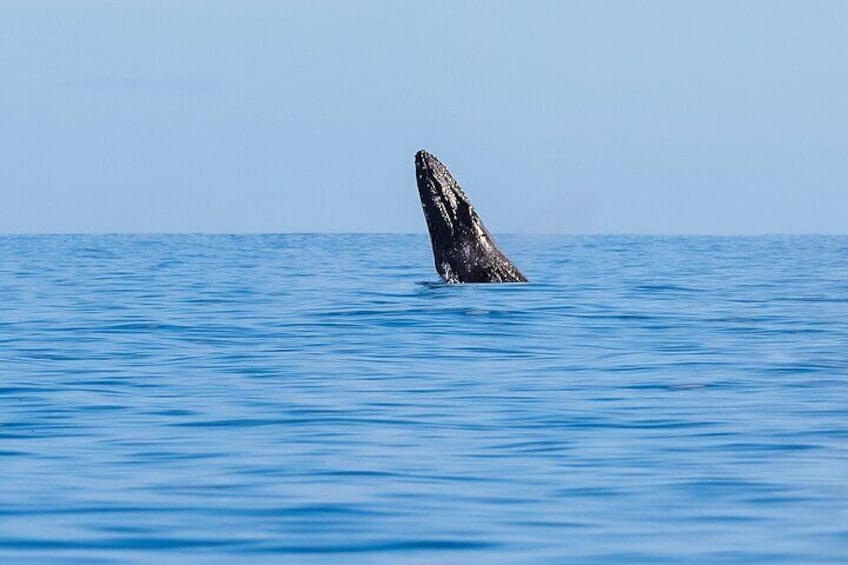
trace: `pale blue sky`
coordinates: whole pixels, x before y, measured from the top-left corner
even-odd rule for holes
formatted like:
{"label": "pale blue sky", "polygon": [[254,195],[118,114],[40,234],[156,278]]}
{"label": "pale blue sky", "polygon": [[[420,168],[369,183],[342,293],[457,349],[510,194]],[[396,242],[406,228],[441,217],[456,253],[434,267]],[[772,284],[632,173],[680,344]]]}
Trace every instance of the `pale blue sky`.
{"label": "pale blue sky", "polygon": [[144,1],[0,1],[0,232],[160,232],[425,231],[414,182],[413,153],[423,147],[440,157],[458,177],[490,229],[496,232],[629,233],[699,233],[848,232],[848,1],[482,2]]}

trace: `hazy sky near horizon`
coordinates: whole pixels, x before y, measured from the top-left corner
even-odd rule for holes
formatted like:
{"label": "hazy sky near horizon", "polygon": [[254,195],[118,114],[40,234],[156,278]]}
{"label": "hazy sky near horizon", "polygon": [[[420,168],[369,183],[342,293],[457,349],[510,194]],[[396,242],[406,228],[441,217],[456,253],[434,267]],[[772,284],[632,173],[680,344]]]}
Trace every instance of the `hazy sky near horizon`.
{"label": "hazy sky near horizon", "polygon": [[0,232],[274,232],[311,231],[425,232],[415,185],[412,155],[426,147],[450,167],[493,232],[634,233],[848,233],[848,1],[461,2],[221,1],[2,0],[0,10]]}

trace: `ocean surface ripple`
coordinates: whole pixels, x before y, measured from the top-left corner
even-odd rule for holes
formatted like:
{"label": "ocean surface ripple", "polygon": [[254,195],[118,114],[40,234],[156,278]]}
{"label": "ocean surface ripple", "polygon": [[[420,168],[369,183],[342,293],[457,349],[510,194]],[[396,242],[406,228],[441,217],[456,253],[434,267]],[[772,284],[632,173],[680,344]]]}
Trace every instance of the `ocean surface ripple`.
{"label": "ocean surface ripple", "polygon": [[526,563],[845,562],[848,558],[848,236],[693,237],[601,236],[500,236],[499,243],[531,280],[527,285],[438,285],[426,235],[315,235],[188,235],[2,236],[0,246],[0,560],[52,562]]}

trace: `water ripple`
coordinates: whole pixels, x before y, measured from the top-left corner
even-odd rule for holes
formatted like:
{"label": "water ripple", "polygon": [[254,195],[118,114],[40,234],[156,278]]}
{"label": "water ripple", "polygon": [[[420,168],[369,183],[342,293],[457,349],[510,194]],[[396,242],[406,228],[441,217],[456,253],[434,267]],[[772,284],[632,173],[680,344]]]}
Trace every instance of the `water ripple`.
{"label": "water ripple", "polygon": [[398,563],[842,562],[848,554],[848,447],[848,325],[848,238],[819,236],[742,238],[509,236],[498,239],[532,279],[529,285],[444,285],[434,280],[427,236],[351,235],[163,236],[0,236],[0,454],[3,503],[0,509],[0,561]]}

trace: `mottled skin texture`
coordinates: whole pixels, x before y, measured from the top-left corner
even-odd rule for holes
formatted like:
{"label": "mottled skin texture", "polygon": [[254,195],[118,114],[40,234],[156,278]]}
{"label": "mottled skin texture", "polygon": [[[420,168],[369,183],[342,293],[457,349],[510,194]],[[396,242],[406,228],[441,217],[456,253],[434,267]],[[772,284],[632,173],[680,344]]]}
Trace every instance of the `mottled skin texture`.
{"label": "mottled skin texture", "polygon": [[436,270],[447,283],[527,282],[526,278],[518,269],[497,247],[492,236],[485,227],[460,186],[447,169],[436,157],[422,150],[415,155],[417,185],[432,244]]}

